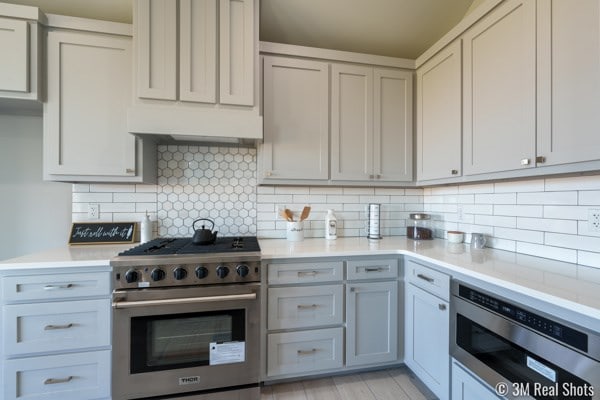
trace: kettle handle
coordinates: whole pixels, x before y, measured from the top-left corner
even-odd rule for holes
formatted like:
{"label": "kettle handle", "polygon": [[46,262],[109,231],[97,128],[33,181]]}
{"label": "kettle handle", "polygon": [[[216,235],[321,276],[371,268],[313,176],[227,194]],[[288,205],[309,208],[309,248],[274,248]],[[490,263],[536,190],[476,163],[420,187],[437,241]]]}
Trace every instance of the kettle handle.
{"label": "kettle handle", "polygon": [[[206,218],[202,218],[195,220],[193,223],[193,228],[195,232],[197,230],[195,226],[197,222],[202,221],[207,221],[211,223],[212,225],[210,229],[211,232],[214,228],[214,221],[211,220]],[[204,225],[201,226],[204,227]]]}

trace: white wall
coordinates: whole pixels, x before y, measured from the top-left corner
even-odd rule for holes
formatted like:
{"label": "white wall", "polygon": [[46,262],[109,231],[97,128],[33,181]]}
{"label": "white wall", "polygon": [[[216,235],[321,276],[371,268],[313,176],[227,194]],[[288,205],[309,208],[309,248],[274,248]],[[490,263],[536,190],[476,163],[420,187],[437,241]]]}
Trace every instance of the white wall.
{"label": "white wall", "polygon": [[0,260],[19,256],[51,248],[66,245],[71,221],[72,184],[46,182],[42,180],[42,116],[0,115]]}

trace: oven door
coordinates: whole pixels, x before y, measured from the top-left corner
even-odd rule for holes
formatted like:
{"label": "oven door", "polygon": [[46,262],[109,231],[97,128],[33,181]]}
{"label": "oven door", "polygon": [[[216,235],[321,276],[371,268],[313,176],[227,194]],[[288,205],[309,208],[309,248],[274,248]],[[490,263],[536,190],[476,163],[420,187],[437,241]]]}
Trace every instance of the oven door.
{"label": "oven door", "polygon": [[506,398],[562,399],[566,398],[589,399],[600,399],[600,363],[578,352],[560,344],[518,324],[460,298],[452,296],[451,355],[469,369],[499,394]]}
{"label": "oven door", "polygon": [[180,288],[160,288],[117,291],[113,292],[113,398],[124,399],[134,399],[183,393],[218,390],[228,391],[256,387],[259,381],[259,343],[260,283]]}

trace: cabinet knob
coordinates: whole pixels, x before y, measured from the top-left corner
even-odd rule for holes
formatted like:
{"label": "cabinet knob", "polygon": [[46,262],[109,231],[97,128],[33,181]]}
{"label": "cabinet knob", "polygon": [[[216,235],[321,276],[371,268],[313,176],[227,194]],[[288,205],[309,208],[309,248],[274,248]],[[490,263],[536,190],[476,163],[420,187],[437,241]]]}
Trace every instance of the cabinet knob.
{"label": "cabinet knob", "polygon": [[446,310],[446,305],[444,304],[438,304],[438,306],[439,310],[443,310],[442,311]]}
{"label": "cabinet knob", "polygon": [[369,175],[369,179],[374,179],[374,175],[370,174],[372,175]]}
{"label": "cabinet knob", "polygon": [[265,176],[268,177],[272,176],[272,171],[265,171]]}
{"label": "cabinet knob", "polygon": [[456,175],[458,174],[458,170],[454,169],[452,169],[451,172],[452,175]]}
{"label": "cabinet knob", "polygon": [[530,165],[531,160],[527,158],[523,159],[521,159],[520,164],[523,166]]}
{"label": "cabinet knob", "polygon": [[377,174],[376,177],[376,179],[381,179],[381,175],[379,174]]}
{"label": "cabinet knob", "polygon": [[545,163],[546,162],[546,158],[543,156],[537,156],[536,159],[536,163],[541,164]]}
{"label": "cabinet knob", "polygon": [[131,174],[135,173],[135,169],[127,168],[126,171],[126,173]]}

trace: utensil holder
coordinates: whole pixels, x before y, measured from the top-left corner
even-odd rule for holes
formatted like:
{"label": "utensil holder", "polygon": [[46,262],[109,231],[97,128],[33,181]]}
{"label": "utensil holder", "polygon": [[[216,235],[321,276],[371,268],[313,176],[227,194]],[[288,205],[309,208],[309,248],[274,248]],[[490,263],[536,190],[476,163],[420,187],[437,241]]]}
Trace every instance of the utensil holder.
{"label": "utensil holder", "polygon": [[304,240],[304,229],[302,221],[296,221],[292,222],[288,221],[287,224],[287,228],[286,233],[288,241],[298,242]]}

